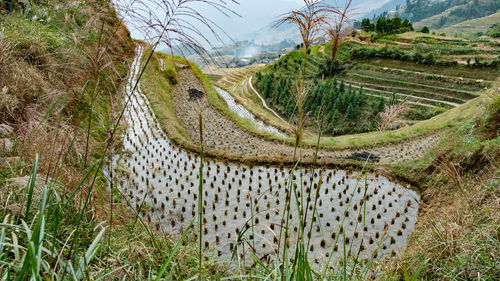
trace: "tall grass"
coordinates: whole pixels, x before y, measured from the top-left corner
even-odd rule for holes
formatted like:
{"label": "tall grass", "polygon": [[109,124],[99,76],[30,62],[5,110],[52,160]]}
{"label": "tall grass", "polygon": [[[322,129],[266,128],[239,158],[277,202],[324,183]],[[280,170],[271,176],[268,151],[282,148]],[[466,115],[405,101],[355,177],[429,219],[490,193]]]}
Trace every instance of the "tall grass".
{"label": "tall grass", "polygon": [[199,249],[199,280],[201,281],[202,277],[201,272],[202,272],[203,238],[203,231],[202,233],[203,227],[203,151],[203,126],[202,115],[200,111],[199,116],[199,123],[200,145],[200,160],[199,177],[198,200],[198,215],[199,233],[198,231]]}
{"label": "tall grass", "polygon": [[[98,232],[86,248],[80,248],[71,251],[71,241],[75,236],[75,231],[71,231],[65,241],[59,240],[54,234],[67,231],[59,220],[64,220],[62,214],[74,216],[80,214],[86,210],[75,211],[68,203],[74,198],[63,196],[58,190],[47,185],[43,186],[35,186],[38,170],[38,156],[34,161],[27,188],[21,191],[28,199],[24,207],[26,212],[22,217],[11,216],[6,213],[0,226],[0,272],[3,272],[1,278],[5,280],[82,280],[91,278],[89,266],[97,254],[101,247],[100,243],[107,228],[98,223],[94,228]],[[103,280],[121,268],[120,267],[100,276],[92,276],[97,280]],[[39,200],[37,208],[33,205]],[[34,215],[30,221],[30,214]],[[36,190],[42,194],[37,194]],[[33,200],[38,196],[37,200]]]}
{"label": "tall grass", "polygon": [[[117,19],[108,2],[91,3],[88,8],[94,11],[103,9],[109,18],[101,19],[101,12],[81,24],[86,26],[70,26],[70,28],[87,30],[93,26],[93,20],[100,21],[100,27],[93,36],[98,35],[97,43],[78,47],[76,53],[84,52],[90,62],[81,69],[93,73],[84,84],[82,92],[69,104],[66,93],[54,98],[45,116],[37,120],[27,139],[39,145],[39,133],[48,128],[54,131],[49,140],[43,144],[49,161],[44,161],[45,183],[39,209],[34,207],[38,204],[36,179],[39,166],[38,153],[35,159],[27,191],[21,206],[25,213],[12,216],[8,215],[9,199],[18,197],[19,192],[15,191],[7,195],[6,208],[0,212],[4,221],[0,233],[0,260],[4,262],[1,266],[0,274],[7,280],[40,280],[91,279],[102,280],[131,265],[110,266],[110,249],[117,246],[113,220],[116,207],[120,206],[119,191],[114,188],[112,175],[109,197],[100,190],[107,184],[100,171],[110,154],[111,149],[119,138],[121,117],[112,115],[127,106],[110,98],[118,92],[121,70],[116,69],[116,45],[122,42],[119,34],[123,27]],[[69,24],[61,22],[61,18],[81,20],[79,11],[62,8],[57,0],[30,5],[30,13],[37,15],[41,10],[53,7],[41,21],[32,23],[33,29],[39,28],[46,33],[39,33],[40,46],[52,34],[67,35],[58,29]],[[159,269],[157,280],[161,278],[180,246],[180,242],[187,236],[187,229],[180,241],[170,250],[164,259],[164,251],[168,243],[159,236],[155,236],[140,217],[136,216],[131,224],[133,232],[137,221],[147,228],[148,237],[156,253],[162,253],[159,260],[166,260],[160,268],[160,261],[155,261],[147,276]],[[109,201],[109,228],[93,224],[103,217],[93,217],[96,211],[101,212],[106,208],[93,200],[100,198]],[[69,155],[75,153],[75,142],[85,149],[80,153],[82,162],[79,173],[74,175],[68,174],[68,170],[73,171],[75,162],[65,163]],[[56,180],[65,180],[68,175],[75,180],[81,172],[82,178],[69,192]],[[12,31],[29,15],[15,14],[4,21],[12,25]],[[39,46],[26,46],[37,52],[33,59],[47,59],[61,54],[45,54],[45,49],[34,49]],[[65,126],[69,116],[76,120],[74,134],[66,134]],[[12,52],[2,52],[0,74],[4,71],[4,63]],[[79,143],[81,119],[85,119],[83,142]],[[102,259],[96,259],[102,246],[106,249]],[[67,146],[59,144],[62,137],[70,140]],[[108,234],[107,244],[101,242],[106,230]],[[72,45],[73,40],[63,40],[64,46]],[[93,261],[103,268],[90,268]],[[56,46],[47,47],[51,50],[61,47],[51,40]],[[73,91],[78,85],[71,85],[67,91]],[[56,83],[55,88],[61,91],[64,87]],[[57,13],[57,17],[50,19],[51,12]],[[183,5],[192,1],[183,1],[175,5]],[[29,152],[23,158],[30,162]],[[39,152],[34,145],[29,151]],[[21,55],[31,56],[21,49]],[[128,54],[120,53],[119,60]],[[203,20],[203,15],[193,14]],[[4,36],[0,44],[3,50]],[[52,65],[37,65],[48,68]],[[13,34],[10,29],[7,38]],[[170,17],[178,17],[173,12]],[[66,74],[63,70],[57,74]],[[59,32],[52,32],[54,27]],[[216,2],[203,1],[208,4]],[[93,142],[100,140],[97,145]]]}
{"label": "tall grass", "polygon": [[[111,187],[110,194],[111,200],[109,209],[111,225],[109,230],[101,224],[92,225],[90,230],[86,221],[95,187],[101,179],[98,174],[117,131],[120,116],[115,126],[107,129],[110,134],[110,139],[104,150],[104,155],[94,164],[89,167],[81,181],[72,192],[66,195],[57,189],[58,183],[46,176],[46,184],[42,189],[41,198],[36,201],[36,181],[38,169],[38,156],[34,161],[26,194],[27,201],[24,207],[25,212],[24,216],[12,217],[6,214],[0,226],[0,269],[5,269],[2,277],[7,280],[62,280],[66,279],[77,280],[88,279],[105,280],[118,271],[125,269],[126,265],[115,266],[101,274],[96,274],[92,267],[103,245],[102,240],[107,230],[109,237],[106,247],[112,248],[112,236],[114,204],[113,192],[120,193]],[[286,225],[280,231],[279,251],[273,263],[267,265],[254,258],[259,265],[261,271],[254,274],[241,274],[222,279],[302,280],[327,279],[364,279],[374,263],[372,259],[366,263],[361,263],[356,256],[350,256],[345,241],[346,234],[342,226],[346,217],[345,213],[338,231],[343,236],[337,235],[335,247],[340,239],[344,240],[343,255],[340,270],[331,262],[331,258],[325,262],[323,271],[315,271],[310,265],[308,256],[310,239],[306,234],[308,227],[310,232],[315,218],[319,191],[322,187],[321,180],[318,184],[313,202],[312,221],[308,221],[309,200],[304,206],[304,191],[307,187],[303,186],[301,177],[297,184],[291,175],[285,187],[288,191],[285,205]],[[182,243],[187,239],[189,231],[193,229],[195,218],[191,222],[178,241],[165,254],[163,241],[148,228],[148,234],[157,252],[164,253],[156,258],[163,260],[161,267],[157,265],[145,274],[149,280],[161,280],[171,266],[175,256],[180,250]],[[202,234],[203,220],[203,141],[202,118],[199,114],[201,152],[198,205],[198,275],[189,278],[203,280],[203,238]],[[290,223],[289,218],[292,204],[296,205],[300,234],[295,242],[290,247],[287,240]],[[299,122],[295,150],[298,155],[292,173],[298,169],[301,176],[304,172],[300,155],[302,116]],[[76,229],[69,230],[60,220],[75,219]],[[253,231],[253,206],[252,204],[251,229],[245,228],[239,235],[240,242],[245,231]],[[84,201],[78,204],[75,199],[78,192],[85,193],[83,197]],[[320,132],[316,147],[315,162],[316,164],[321,136]],[[134,224],[138,221],[147,226],[136,212]],[[172,269],[166,279],[176,279]],[[66,240],[62,241],[60,233],[68,233]],[[94,99],[88,108],[91,116]],[[91,125],[89,120],[87,131],[87,141]],[[365,177],[365,197],[367,188],[366,181],[366,172],[364,167]],[[305,94],[302,89],[299,83],[299,94]],[[140,75],[142,74],[150,59],[150,55]],[[89,186],[85,184],[88,180],[92,181]],[[34,206],[39,203],[36,212]],[[334,267],[333,271],[329,270],[330,266]],[[312,191],[312,180],[309,189]],[[365,212],[366,206],[360,209]],[[139,85],[135,82],[134,89]],[[86,167],[87,155],[84,164]],[[88,145],[85,151],[86,156]]]}

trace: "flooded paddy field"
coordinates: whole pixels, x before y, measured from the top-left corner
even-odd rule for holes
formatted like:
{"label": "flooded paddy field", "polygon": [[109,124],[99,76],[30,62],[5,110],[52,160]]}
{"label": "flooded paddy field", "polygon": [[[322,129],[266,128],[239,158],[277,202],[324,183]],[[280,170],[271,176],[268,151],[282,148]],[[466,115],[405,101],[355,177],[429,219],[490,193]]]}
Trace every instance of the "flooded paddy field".
{"label": "flooded paddy field", "polygon": [[[139,71],[143,48],[139,47],[137,56],[132,66],[132,73],[126,92],[131,98],[125,113],[127,125],[122,151],[112,160],[113,176],[117,183],[117,187],[144,219],[154,225],[157,230],[180,235],[198,213],[199,181],[202,175],[203,193],[203,236],[204,254],[212,256],[222,261],[229,261],[234,253],[241,257],[256,256],[263,259],[274,257],[276,252],[281,252],[286,243],[293,252],[300,231],[299,214],[306,218],[305,235],[311,239],[308,246],[310,262],[320,267],[331,258],[332,262],[343,255],[344,242],[348,252],[362,258],[379,257],[404,250],[409,235],[415,227],[420,197],[414,192],[379,175],[335,169],[294,169],[290,167],[255,166],[205,159],[200,173],[201,158],[174,145],[160,127],[145,96],[138,87],[132,92]],[[288,239],[283,239],[286,228]]]}

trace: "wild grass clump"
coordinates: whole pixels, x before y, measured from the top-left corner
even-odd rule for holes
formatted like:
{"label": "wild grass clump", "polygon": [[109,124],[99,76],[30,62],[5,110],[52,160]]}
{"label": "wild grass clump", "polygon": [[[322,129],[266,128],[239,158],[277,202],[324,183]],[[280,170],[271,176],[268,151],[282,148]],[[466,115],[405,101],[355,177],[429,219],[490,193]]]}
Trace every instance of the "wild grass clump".
{"label": "wild grass clump", "polygon": [[[3,187],[2,198],[6,198],[1,213],[3,221],[0,225],[0,259],[2,263],[0,270],[2,278],[8,280],[26,280],[30,279],[39,280],[43,277],[52,280],[59,280],[64,277],[76,280],[90,279],[89,268],[100,248],[100,243],[106,230],[105,226],[90,223],[86,220],[80,221],[83,231],[76,230],[71,228],[78,223],[74,220],[82,215],[70,202],[75,199],[60,193],[58,183],[52,182],[48,185],[42,185],[37,181],[38,165],[38,158],[36,158],[26,187],[16,188]],[[101,276],[104,278],[111,273]]]}
{"label": "wild grass clump", "polygon": [[450,278],[456,280],[468,280],[472,279],[495,280],[500,273],[497,262],[499,247],[498,226],[500,222],[498,200],[499,196],[500,136],[494,125],[496,120],[490,118],[497,115],[498,107],[492,106],[499,103],[498,89],[491,89],[486,94],[485,101],[476,112],[462,123],[447,131],[435,152],[417,163],[412,163],[396,169],[396,174],[405,173],[408,180],[417,180],[421,185],[423,200],[429,202],[423,205],[424,210],[419,218],[419,222],[403,258],[392,262],[391,270],[395,272],[406,271],[415,272],[420,266],[422,279],[435,280]]}
{"label": "wild grass clump", "polygon": [[176,85],[178,82],[177,74],[175,70],[176,69],[169,69],[171,68],[164,70],[163,72],[165,76],[172,85]]}
{"label": "wild grass clump", "polygon": [[16,139],[16,151],[28,161],[38,154],[40,158],[40,170],[48,176],[60,176],[73,183],[82,174],[78,166],[87,166],[89,158],[97,157],[104,152],[99,150],[99,146],[109,137],[109,131],[103,129],[111,126],[111,121],[121,102],[119,98],[120,84],[127,74],[132,42],[126,29],[106,3],[91,2],[84,4],[76,2],[69,4],[63,1],[27,2],[24,10],[16,10],[12,15],[0,17],[0,23],[3,28],[0,43],[1,54],[0,61],[0,88],[4,94],[0,102],[0,121],[7,122],[14,127]]}

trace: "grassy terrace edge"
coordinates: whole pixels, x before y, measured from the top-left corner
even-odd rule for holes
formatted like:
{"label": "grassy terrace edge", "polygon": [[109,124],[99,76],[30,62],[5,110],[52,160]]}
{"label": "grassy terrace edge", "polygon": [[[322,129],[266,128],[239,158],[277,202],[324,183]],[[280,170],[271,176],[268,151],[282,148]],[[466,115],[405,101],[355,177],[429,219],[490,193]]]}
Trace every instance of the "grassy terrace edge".
{"label": "grassy terrace edge", "polygon": [[[497,84],[483,92],[480,96],[430,119],[418,123],[412,126],[405,127],[394,131],[380,132],[373,132],[351,135],[346,135],[335,137],[322,137],[320,143],[321,149],[332,150],[362,149],[394,144],[416,138],[428,136],[456,126],[461,122],[474,114],[476,110]],[[141,86],[151,105],[154,112],[162,127],[173,142],[191,152],[198,153],[199,147],[196,142],[190,139],[184,127],[176,116],[171,93],[171,86],[165,76],[160,73],[160,68],[158,57],[166,55],[159,53],[155,53],[146,69]],[[239,126],[253,134],[269,140],[283,143],[294,146],[294,137],[280,138],[265,132],[256,129],[250,121],[240,117],[229,109],[222,98],[218,94],[209,78],[203,74],[197,66],[191,63],[191,69],[204,85],[209,102],[220,111],[234,120]],[[283,157],[244,157],[210,149],[206,149],[207,156],[230,161],[243,162],[249,164],[291,164],[293,159],[283,159]],[[321,159],[320,164],[328,166],[359,166],[355,161],[331,159]],[[308,134],[304,139],[304,147],[315,147],[318,138]],[[151,48],[147,47],[146,53],[150,52]],[[310,164],[306,160],[305,164]]]}
{"label": "grassy terrace edge", "polygon": [[[450,109],[443,113],[427,120],[422,121],[412,126],[405,127],[394,131],[378,132],[372,132],[349,135],[345,135],[334,137],[327,136],[321,138],[320,145],[322,149],[331,150],[343,150],[373,147],[375,145],[380,146],[397,143],[411,139],[420,137],[424,137],[444,129],[453,127],[470,116],[471,116],[479,104],[483,103],[483,99],[486,92],[499,85],[496,82],[491,88],[482,91],[481,95],[455,108]],[[242,127],[246,130],[272,140],[278,139],[289,145],[294,145],[294,137],[281,138],[258,131],[251,123],[238,120],[242,118],[231,112],[222,100],[222,103],[215,90],[211,91],[214,88],[208,78],[201,73],[196,73],[204,82],[205,87],[210,96],[211,92],[217,96],[209,99],[212,104],[220,110],[232,118]],[[309,132],[304,136],[304,147],[315,147],[318,138]],[[248,106],[244,105],[249,111],[255,113],[255,109]],[[236,94],[228,91],[234,98]],[[274,122],[266,124],[274,125]]]}
{"label": "grassy terrace edge", "polygon": [[[241,105],[254,115],[258,119],[262,121],[266,124],[272,126],[276,128],[282,132],[285,132],[288,136],[292,136],[295,128],[292,124],[283,121],[279,119],[271,112],[264,107],[261,99],[257,95],[250,93],[254,91],[248,87],[250,83],[249,78],[253,76],[251,73],[245,70],[243,75],[240,75],[240,80],[234,85],[243,83],[246,85],[239,87],[240,86],[233,87],[233,90],[230,90],[228,85],[225,85],[219,81],[215,82],[211,81],[214,85],[226,91],[234,98],[237,103]],[[243,95],[248,92],[252,97],[243,97]],[[237,92],[241,92],[241,95],[238,95]],[[231,74],[227,75],[230,76]]]}

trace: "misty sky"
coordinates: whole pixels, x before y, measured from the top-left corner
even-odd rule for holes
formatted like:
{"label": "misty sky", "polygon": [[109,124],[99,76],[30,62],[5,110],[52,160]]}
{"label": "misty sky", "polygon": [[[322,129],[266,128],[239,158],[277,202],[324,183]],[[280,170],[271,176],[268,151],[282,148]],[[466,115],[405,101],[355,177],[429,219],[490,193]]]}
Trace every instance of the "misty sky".
{"label": "misty sky", "polygon": [[233,16],[228,18],[215,11],[208,9],[206,11],[208,16],[212,18],[223,27],[225,31],[231,35],[234,39],[239,39],[245,35],[268,25],[280,15],[293,9],[300,8],[304,4],[303,0],[239,0],[240,5],[231,5],[232,9],[242,16],[241,17]]}
{"label": "misty sky", "polygon": [[[220,27],[234,40],[244,40],[246,35],[267,26],[274,21],[281,15],[293,9],[297,9],[305,5],[303,0],[237,0],[239,5],[233,3],[229,0],[225,0],[229,7],[241,16],[234,15],[226,16],[216,9],[204,4],[191,5],[194,9],[217,24]],[[379,5],[390,0],[354,0],[353,5],[356,10],[372,8],[373,5]],[[200,24],[195,24],[199,30],[203,32],[214,45],[221,45],[221,43],[215,41],[213,36],[209,36],[210,32]],[[145,39],[142,33],[135,30],[131,24],[127,24],[132,33],[132,36],[137,39]],[[129,3],[133,3],[137,0],[116,0],[115,5],[120,5]],[[153,6],[158,5],[163,1],[170,2],[170,0],[147,0],[148,3],[154,2]],[[154,7],[148,6],[152,13],[159,14],[159,9]],[[225,43],[230,43],[229,37],[224,37]],[[345,0],[339,0],[340,4]],[[124,20],[127,22],[127,15]]]}
{"label": "misty sky", "polygon": [[[239,5],[231,2],[230,0],[226,0],[227,7],[241,16],[232,14],[228,17],[212,7],[203,4],[191,5],[195,9],[221,27],[231,38],[236,40],[243,39],[244,35],[250,33],[268,25],[280,15],[292,9],[296,9],[303,6],[303,0],[237,0]],[[132,33],[133,38],[144,39],[143,35],[131,25],[127,24]],[[134,0],[117,0],[114,5],[123,5],[129,3],[133,3]],[[128,20],[126,15],[121,15],[125,17],[126,23]],[[200,29],[204,28],[200,24]]]}

